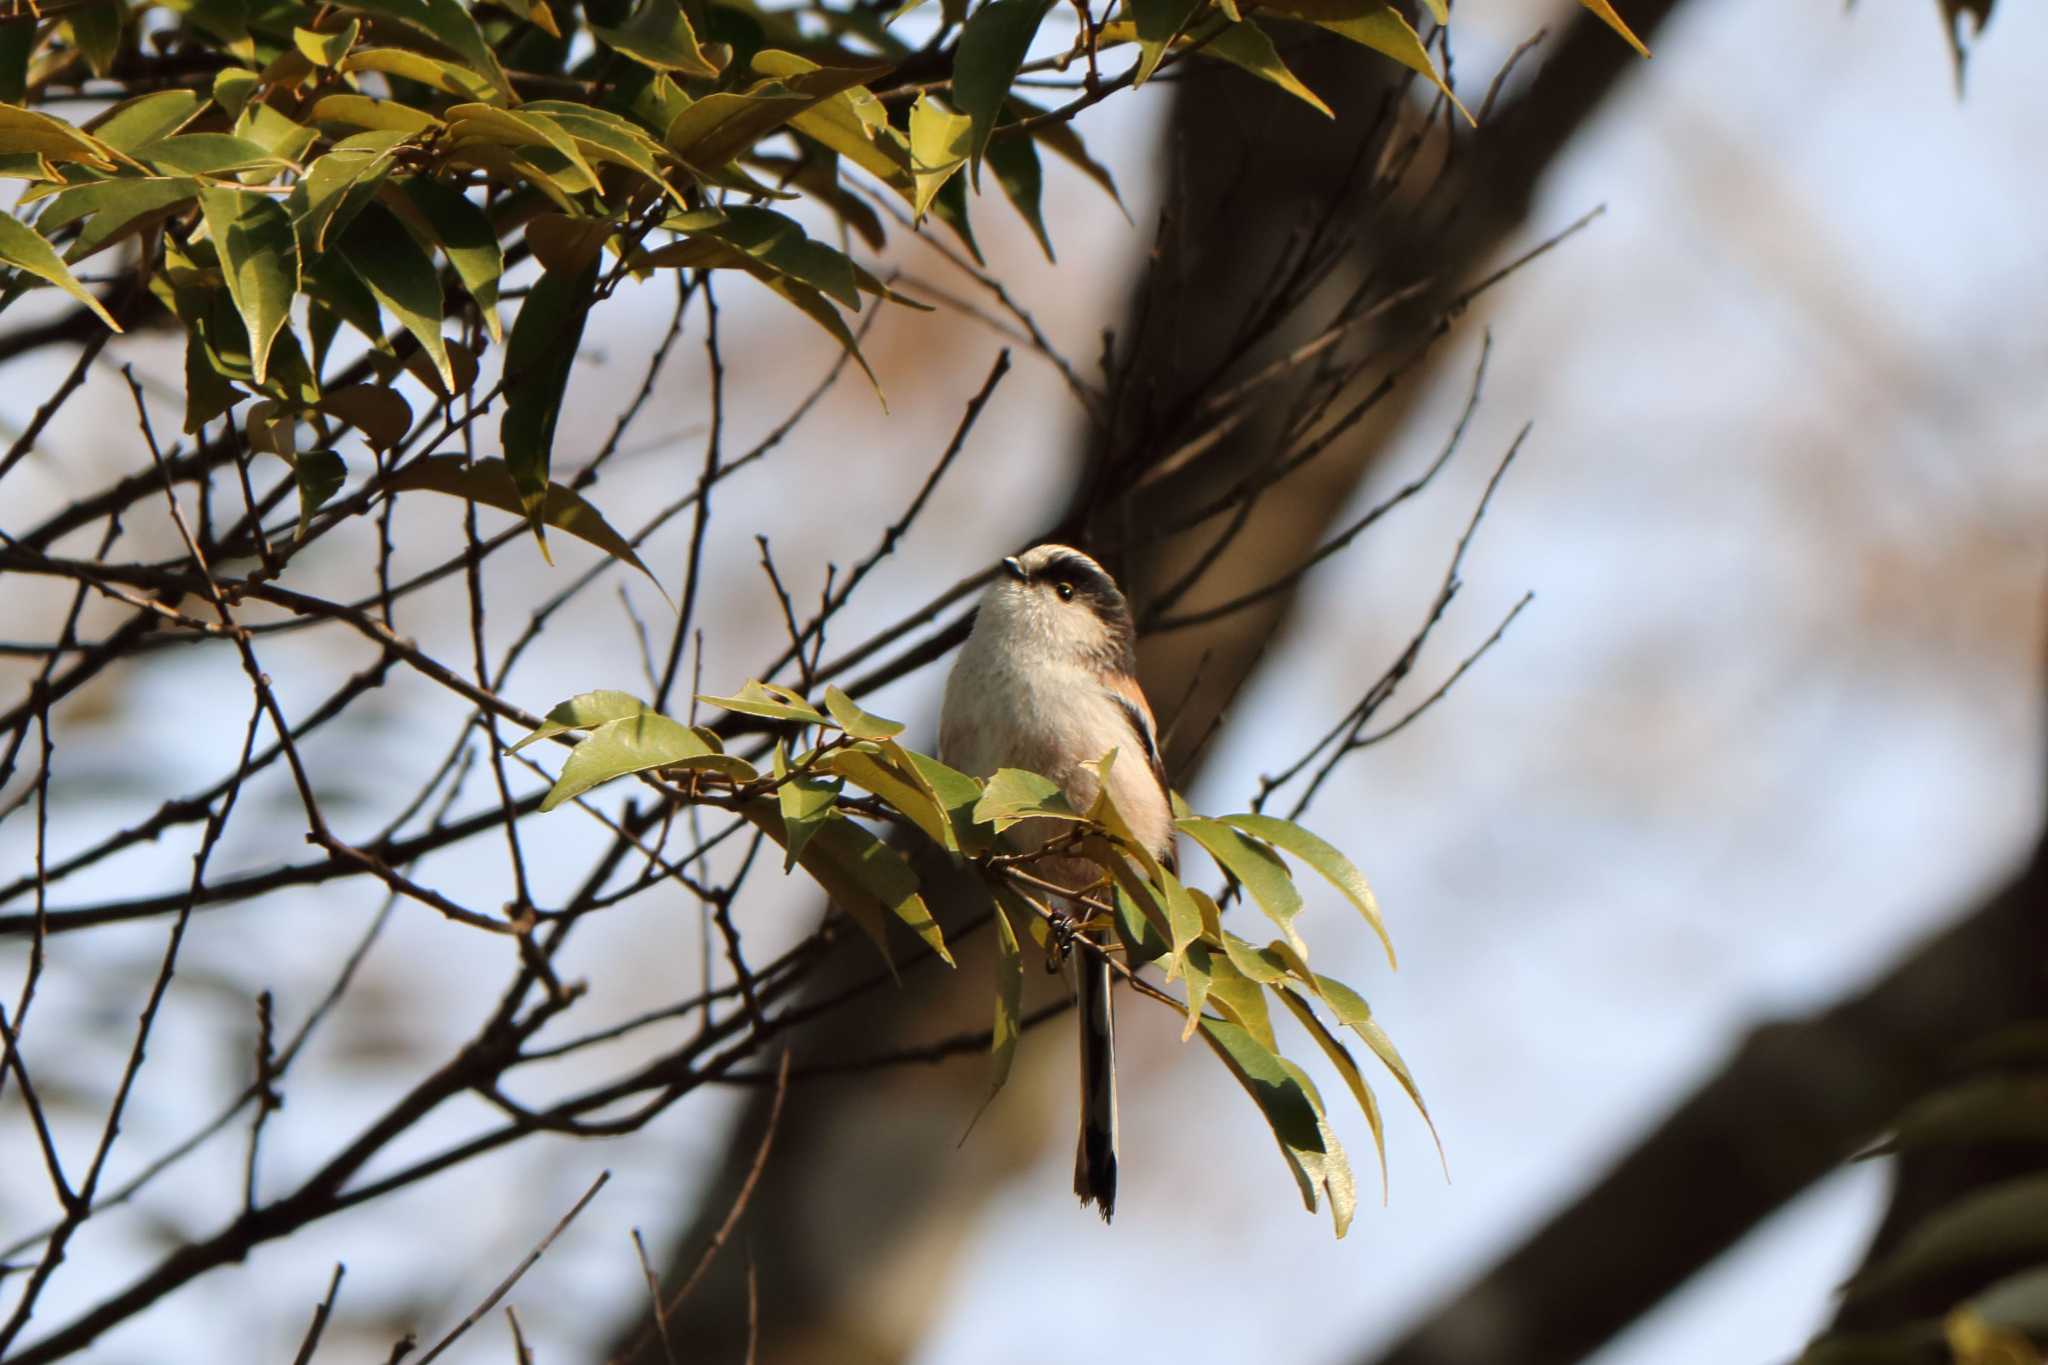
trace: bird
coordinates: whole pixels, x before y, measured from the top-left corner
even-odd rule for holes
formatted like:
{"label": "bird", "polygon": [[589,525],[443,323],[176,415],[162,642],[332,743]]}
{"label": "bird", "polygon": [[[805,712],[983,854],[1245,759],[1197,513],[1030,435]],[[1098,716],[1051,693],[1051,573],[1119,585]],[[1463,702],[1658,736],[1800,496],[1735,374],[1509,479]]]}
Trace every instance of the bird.
{"label": "bird", "polygon": [[[1129,603],[1109,573],[1094,558],[1068,545],[1043,544],[1001,561],[999,573],[979,602],[971,632],[946,682],[940,728],[940,759],[958,770],[984,779],[1003,767],[1027,769],[1055,781],[1074,810],[1088,811],[1100,785],[1094,766],[1111,749],[1118,753],[1107,774],[1113,800],[1135,839],[1171,870],[1176,862],[1171,801],[1153,713],[1136,678],[1135,631]],[[1112,967],[1101,951],[1075,952],[1082,1099],[1073,1188],[1084,1206],[1094,1204],[1106,1223],[1113,1217],[1119,1172]],[[1036,875],[1079,894],[1103,878],[1100,866],[1084,857],[1049,855],[1032,866]],[[1060,830],[1051,821],[1018,823],[1006,835],[1014,845],[1041,846]]]}

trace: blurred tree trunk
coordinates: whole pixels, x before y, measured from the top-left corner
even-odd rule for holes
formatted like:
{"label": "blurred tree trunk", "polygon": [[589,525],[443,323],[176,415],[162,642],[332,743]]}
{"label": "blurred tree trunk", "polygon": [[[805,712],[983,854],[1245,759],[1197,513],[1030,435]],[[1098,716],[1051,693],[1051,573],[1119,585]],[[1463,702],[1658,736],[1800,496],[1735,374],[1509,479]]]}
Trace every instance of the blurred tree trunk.
{"label": "blurred tree trunk", "polygon": [[[729,1246],[669,1326],[682,1359],[738,1359],[746,1347],[749,1257],[762,1300],[755,1358],[765,1362],[894,1362],[910,1354],[943,1303],[950,1273],[986,1199],[1047,1142],[1071,1141],[1071,1048],[1058,1038],[1034,1037],[1023,1050],[1000,1116],[956,1151],[957,1129],[978,1102],[986,1078],[975,1065],[890,1070],[792,1088],[770,1162],[746,1214],[746,1246]],[[1144,449],[1147,434],[1231,351],[1241,319],[1258,304],[1273,261],[1299,244],[1304,216],[1331,210],[1333,190],[1372,165],[1404,81],[1389,62],[1335,39],[1289,49],[1289,63],[1338,113],[1327,121],[1296,99],[1230,71],[1199,66],[1177,86],[1164,154],[1180,179],[1150,272],[1119,332],[1122,404],[1089,437],[1089,454],[1056,535],[1104,547],[1140,610],[1215,534],[1206,526],[1138,556],[1112,548],[1184,507],[1198,506],[1262,460],[1277,417],[1258,412],[1181,471],[1147,485],[1140,499],[1117,485],[1117,453]],[[1454,217],[1423,232],[1390,215],[1331,287],[1374,278],[1434,282],[1408,310],[1380,324],[1388,343],[1439,326],[1442,306],[1520,223],[1540,175],[1635,58],[1604,26],[1573,21],[1547,66],[1480,137],[1423,206],[1455,206]],[[1429,387],[1421,369],[1366,423],[1268,495],[1208,580],[1205,595],[1225,596],[1280,576],[1321,538],[1402,425],[1408,397]],[[1289,592],[1207,626],[1144,642],[1143,681],[1165,719],[1205,655],[1201,686],[1177,720],[1168,765],[1177,785],[1191,780],[1190,753],[1288,613]],[[927,976],[903,991],[883,991],[793,1045],[806,1064],[987,1025],[986,965],[970,954],[943,988]],[[692,1270],[752,1165],[770,1106],[765,1092],[749,1100],[703,1187],[697,1214],[663,1259],[673,1286]],[[643,1338],[635,1365],[663,1360],[642,1319],[622,1329],[618,1349]],[[1631,6],[1629,21],[1647,38],[1674,0]],[[1039,1091],[1031,1131],[1020,1131],[1021,1089]],[[1291,340],[1285,331],[1265,344],[1270,355]]]}

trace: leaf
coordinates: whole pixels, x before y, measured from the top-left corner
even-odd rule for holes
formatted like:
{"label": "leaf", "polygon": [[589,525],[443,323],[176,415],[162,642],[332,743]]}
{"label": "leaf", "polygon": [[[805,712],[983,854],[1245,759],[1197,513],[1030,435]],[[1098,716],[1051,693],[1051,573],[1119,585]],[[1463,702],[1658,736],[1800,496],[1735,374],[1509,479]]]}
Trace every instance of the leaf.
{"label": "leaf", "polygon": [[353,52],[339,62],[339,70],[351,75],[367,71],[400,77],[467,101],[502,103],[507,97],[489,77],[467,67],[403,48],[375,47]]}
{"label": "leaf", "polygon": [[1254,75],[1275,85],[1309,104],[1327,117],[1334,118],[1334,113],[1326,103],[1294,75],[1279,54],[1270,35],[1253,21],[1247,21],[1230,25],[1208,40],[1201,50],[1204,54],[1229,62]]}
{"label": "leaf", "polygon": [[195,179],[124,176],[73,187],[51,197],[37,223],[38,233],[49,234],[79,219],[88,219],[64,255],[72,264],[117,241],[130,227],[157,220],[196,198],[200,184]]}
{"label": "leaf", "polygon": [[292,35],[295,46],[315,67],[334,68],[348,53],[361,31],[360,21],[350,20],[347,27],[337,32],[322,32],[296,27]]}
{"label": "leaf", "polygon": [[913,201],[914,216],[921,219],[930,208],[933,200],[945,183],[965,165],[973,145],[974,122],[967,116],[950,112],[927,94],[920,94],[910,113],[909,126],[911,169],[915,185]]}
{"label": "leaf", "polygon": [[1298,824],[1266,815],[1242,814],[1222,817],[1224,822],[1261,838],[1305,862],[1341,891],[1359,910],[1381,940],[1391,968],[1398,968],[1395,953],[1374,896],[1363,875],[1342,852]]}
{"label": "leaf", "polygon": [[227,67],[216,73],[212,88],[212,100],[231,118],[238,118],[262,85],[261,77],[256,72],[240,67]]}
{"label": "leaf", "polygon": [[17,105],[0,104],[0,154],[27,153],[42,156],[54,162],[83,164],[105,172],[113,172],[120,154],[111,146],[59,119]]}
{"label": "leaf", "polygon": [[2016,1075],[1991,1075],[1974,1078],[1930,1093],[1913,1103],[1898,1119],[1893,1136],[1879,1151],[1913,1150],[1955,1144],[2048,1143],[2048,1074],[2035,1072]]}
{"label": "leaf", "polygon": [[574,730],[594,730],[607,722],[653,712],[646,703],[628,693],[614,690],[596,690],[576,695],[558,704],[547,713],[542,724],[507,750],[515,753],[531,744]]}
{"label": "leaf", "polygon": [[451,106],[446,112],[451,138],[458,144],[474,142],[526,150],[539,167],[548,168],[550,152],[560,160],[553,173],[570,194],[599,188],[599,180],[573,138],[548,116],[475,102]]}
{"label": "leaf", "polygon": [[545,813],[595,786],[624,775],[674,765],[687,760],[712,756],[713,751],[691,728],[650,710],[598,724],[570,753],[557,780],[538,808]]}
{"label": "leaf", "polygon": [[318,137],[316,130],[309,128],[261,103],[252,103],[246,106],[235,127],[235,135],[261,148],[279,164],[297,164]]}
{"label": "leaf", "polygon": [[2039,1265],[1997,1281],[1963,1305],[1982,1320],[2000,1327],[2036,1335],[2048,1334],[2048,1265]]}
{"label": "leaf", "polygon": [[726,697],[699,695],[699,700],[732,712],[819,726],[830,726],[830,720],[787,689],[774,688],[757,681],[749,681],[738,695]]}
{"label": "leaf", "polygon": [[257,143],[230,133],[202,132],[175,135],[152,142],[138,152],[138,156],[151,167],[161,172],[216,176],[225,176],[247,170],[283,168],[285,162]]}
{"label": "leaf", "polygon": [[1141,85],[1153,74],[1171,42],[1182,36],[1196,15],[1204,6],[1207,0],[1128,0],[1141,55],[1135,70],[1133,84]]}
{"label": "leaf", "polygon": [[1199,1028],[1204,1039],[1258,1106],[1298,1183],[1306,1208],[1313,1213],[1327,1185],[1324,1160],[1328,1150],[1318,1110],[1299,1072],[1290,1069],[1278,1054],[1264,1046],[1243,1028],[1225,1021],[1205,1018]]}
{"label": "leaf", "polygon": [[[916,875],[901,855],[857,824],[836,813],[811,836],[798,862],[869,936],[893,968],[884,928],[886,915],[899,919],[951,966],[954,962],[919,892]],[[785,839],[777,803],[764,797],[745,806],[741,813],[781,844]]]}
{"label": "leaf", "polygon": [[573,276],[598,265],[605,242],[618,230],[618,224],[609,218],[592,218],[540,212],[527,222],[526,242],[535,258],[551,273]]}
{"label": "leaf", "polygon": [[[1242,973],[1229,956],[1209,953],[1206,965],[1209,981],[1209,1002],[1270,1050],[1278,1050],[1271,1023],[1265,988]],[[1201,951],[1205,945],[1196,945],[1196,950]]]}
{"label": "leaf", "polygon": [[[1050,0],[992,0],[973,13],[961,33],[955,55],[953,96],[961,114],[971,121],[969,151],[977,186],[981,159],[989,145],[995,123],[1041,23],[1051,7]],[[912,127],[913,155],[916,156],[918,120],[913,110]],[[1173,4],[1198,3],[1202,0],[1170,0]],[[919,196],[927,197],[920,183]],[[1141,4],[1159,0],[1139,0]]]}
{"label": "leaf", "polygon": [[120,102],[94,118],[86,127],[101,144],[132,155],[144,146],[177,132],[198,113],[203,101],[197,93],[183,89],[169,89],[142,95]]}
{"label": "leaf", "polygon": [[1086,817],[1072,808],[1059,784],[1039,774],[1016,768],[999,768],[987,781],[973,812],[976,822],[992,824],[999,833],[1024,819],[1042,817],[1079,822]]}
{"label": "leaf", "polygon": [[987,147],[986,159],[1006,197],[1033,231],[1049,263],[1057,263],[1041,207],[1043,175],[1035,143],[1028,135],[995,138]]}
{"label": "leaf", "polygon": [[2048,1258],[2048,1175],[2035,1174],[1986,1186],[1940,1207],[1906,1232],[1889,1255],[1851,1281],[1847,1291],[1852,1301],[1880,1293],[1892,1293],[1971,1268],[2014,1260]]}
{"label": "leaf", "polygon": [[838,341],[841,347],[860,367],[886,412],[886,398],[876,376],[859,349],[858,341],[839,313],[820,291],[807,284],[787,276],[775,276],[761,281],[769,288],[797,307]]}
{"label": "leaf", "polygon": [[546,552],[540,513],[549,483],[549,469],[557,420],[596,286],[597,272],[594,264],[575,275],[545,272],[522,304],[506,348],[507,408],[499,429],[505,457],[528,520]]}
{"label": "leaf", "polygon": [[[1607,0],[1579,0],[1583,6],[1622,37],[1644,58],[1650,58],[1651,52],[1630,28]],[[1953,14],[1963,8],[1981,6],[1979,13],[1979,25],[1988,17],[1991,0],[1943,0]],[[1446,16],[1438,15],[1439,22],[1446,22]],[[1960,53],[1958,49],[1958,63],[1960,66]]]}
{"label": "leaf", "polygon": [[1373,1137],[1382,1177],[1383,1205],[1387,1202],[1390,1192],[1382,1115],[1375,1096],[1348,1049],[1313,1011],[1309,1004],[1292,990],[1281,989],[1274,992],[1318,1045],[1346,1083],[1365,1116]]}
{"label": "leaf", "polygon": [[126,18],[125,7],[116,0],[91,0],[71,13],[69,21],[75,44],[84,56],[93,75],[104,78],[109,74],[120,49],[120,41]]}
{"label": "leaf", "polygon": [[780,781],[776,791],[785,830],[785,872],[793,868],[804,847],[825,821],[835,815],[835,804],[843,786],[840,779],[826,779],[800,774],[792,775],[782,745],[778,742],[774,749],[773,775]]}
{"label": "leaf", "polygon": [[302,539],[309,527],[312,516],[339,490],[346,478],[346,466],[337,453],[331,450],[320,449],[298,453],[292,460],[300,504],[300,512],[296,535]]}
{"label": "leaf", "polygon": [[1217,865],[1243,885],[1265,914],[1281,930],[1295,950],[1305,957],[1306,948],[1292,922],[1303,907],[1302,899],[1284,863],[1264,844],[1248,839],[1225,823],[1200,817],[1176,819],[1175,828],[1191,837],[1216,861]]}
{"label": "leaf", "polygon": [[0,24],[0,101],[17,105],[25,98],[29,61],[39,41],[38,24]]}
{"label": "leaf", "polygon": [[367,205],[350,226],[339,243],[340,254],[383,308],[389,311],[419,343],[449,392],[457,387],[442,332],[443,299],[439,277],[431,259],[391,213],[380,205]]}
{"label": "leaf", "polygon": [[858,739],[875,740],[891,739],[905,730],[905,724],[876,716],[857,706],[844,691],[835,686],[828,685],[824,694],[826,708],[832,718],[842,730]]}
{"label": "leaf", "polygon": [[1266,7],[1273,12],[1304,19],[1386,55],[1428,79],[1471,124],[1476,122],[1441,76],[1416,30],[1394,5],[1378,0],[1275,0]]}
{"label": "leaf", "polygon": [[787,123],[798,114],[818,102],[815,97],[787,90],[775,82],[764,82],[745,93],[719,92],[707,96],[686,107],[667,128],[662,141],[680,160],[702,172],[711,172],[751,149],[755,143]]}
{"label": "leaf", "polygon": [[357,384],[323,392],[318,407],[321,411],[339,418],[363,433],[376,448],[388,450],[401,443],[412,426],[413,416],[409,403],[393,389],[379,385]]}
{"label": "leaf", "polygon": [[229,294],[248,332],[254,383],[266,382],[271,348],[288,321],[289,309],[300,283],[299,252],[289,216],[281,202],[264,195],[225,189],[205,189],[199,197],[208,232],[215,243]]}
{"label": "leaf", "polygon": [[1019,943],[1004,903],[1004,887],[998,887],[991,906],[997,934],[994,962],[995,986],[995,1011],[991,1042],[990,1097],[998,1093],[1008,1079],[1021,1031],[1022,959]]}
{"label": "leaf", "polygon": [[960,847],[951,814],[914,773],[908,773],[883,748],[872,753],[861,747],[842,747],[825,754],[819,766],[840,775],[874,795],[918,827],[931,841],[954,852]]}
{"label": "leaf", "polygon": [[307,116],[316,123],[336,124],[366,130],[393,131],[410,134],[428,131],[443,126],[441,119],[398,101],[386,101],[353,94],[337,94],[323,97],[314,104]]}
{"label": "leaf", "polygon": [[503,343],[502,326],[498,313],[498,288],[504,269],[502,249],[495,230],[485,212],[460,191],[430,176],[413,176],[400,183],[400,188],[432,229],[442,251],[465,288],[477,304],[493,343]]}
{"label": "leaf", "polygon": [[1331,977],[1317,974],[1308,983],[1340,1022],[1358,1034],[1400,1084],[1429,1128],[1448,1173],[1442,1142],[1411,1072],[1390,1038],[1373,1017],[1364,999],[1349,987]]}
{"label": "leaf", "polygon": [[370,200],[393,165],[393,153],[410,135],[393,131],[372,131],[349,136],[309,164],[286,202],[304,252],[317,254],[327,249],[328,233],[344,231]]}
{"label": "leaf", "polygon": [[486,80],[504,99],[517,99],[494,52],[468,8],[458,0],[347,0],[348,7],[396,20],[440,43]]}
{"label": "leaf", "polygon": [[591,33],[619,53],[656,70],[682,72],[689,75],[710,78],[717,77],[720,68],[706,56],[686,15],[675,0],[643,0],[639,8],[627,22],[617,28],[591,24]]}
{"label": "leaf", "polygon": [[[398,471],[389,484],[393,490],[413,488],[464,498],[523,517],[529,514],[504,460],[490,459],[468,462],[460,455],[444,454],[413,460]],[[544,523],[594,547],[644,574],[659,587],[659,582],[636,553],[629,541],[609,525],[598,509],[573,490],[559,483],[548,483],[539,516]]]}

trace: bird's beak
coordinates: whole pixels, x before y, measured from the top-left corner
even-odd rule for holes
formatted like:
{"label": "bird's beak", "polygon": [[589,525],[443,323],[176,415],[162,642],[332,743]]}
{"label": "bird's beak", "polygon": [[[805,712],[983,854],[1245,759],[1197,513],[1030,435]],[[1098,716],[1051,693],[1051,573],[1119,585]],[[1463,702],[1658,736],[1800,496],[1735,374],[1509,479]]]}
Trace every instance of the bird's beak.
{"label": "bird's beak", "polygon": [[1028,575],[1020,560],[1013,556],[1004,558],[1001,562],[1001,566],[1004,572],[1020,582],[1028,581]]}

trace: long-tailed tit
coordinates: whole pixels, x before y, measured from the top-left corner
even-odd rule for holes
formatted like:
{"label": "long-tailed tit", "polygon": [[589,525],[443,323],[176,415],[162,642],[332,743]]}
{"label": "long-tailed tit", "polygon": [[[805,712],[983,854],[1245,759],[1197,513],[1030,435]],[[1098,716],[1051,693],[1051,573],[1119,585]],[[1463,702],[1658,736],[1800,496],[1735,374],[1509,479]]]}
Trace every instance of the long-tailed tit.
{"label": "long-tailed tit", "polygon": [[[1033,770],[1058,782],[1074,808],[1086,811],[1097,793],[1098,778],[1090,766],[1113,748],[1120,754],[1108,773],[1112,799],[1136,838],[1171,867],[1175,849],[1168,790],[1151,711],[1135,677],[1134,626],[1126,600],[1108,573],[1091,557],[1066,546],[1048,544],[1002,562],[1002,573],[982,598],[971,634],[947,682],[941,722],[941,757],[956,768],[985,778],[1001,766]],[[1106,1222],[1113,1214],[1117,1177],[1117,1122],[1111,968],[1099,951],[1075,954],[1080,1022],[1082,1110],[1074,1189],[1084,1203],[1095,1203]],[[1100,868],[1083,857],[1048,856],[1033,866],[1036,874],[1079,893],[1102,878]],[[1023,823],[1010,832],[1030,844],[1042,844],[1057,831]]]}

